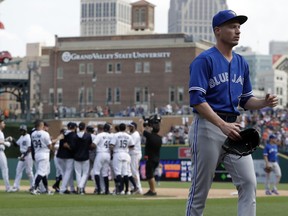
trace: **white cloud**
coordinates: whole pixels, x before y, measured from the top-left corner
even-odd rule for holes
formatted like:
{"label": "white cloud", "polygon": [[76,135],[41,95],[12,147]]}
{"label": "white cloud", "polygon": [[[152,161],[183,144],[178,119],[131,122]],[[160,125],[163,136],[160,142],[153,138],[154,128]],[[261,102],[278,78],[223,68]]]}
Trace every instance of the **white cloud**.
{"label": "white cloud", "polygon": [[44,43],[48,46],[54,45],[55,41],[54,34],[48,31],[42,27],[41,26],[33,25],[34,26],[30,26],[26,31],[25,36],[25,41],[28,43],[33,43],[37,42]]}
{"label": "white cloud", "polygon": [[11,54],[12,56],[17,57],[12,53],[17,53],[18,56],[20,52],[22,57],[25,53],[25,47],[23,47],[23,44],[26,42],[18,35],[4,30],[2,31],[1,29],[0,34],[0,43],[1,51],[4,50],[8,50]]}

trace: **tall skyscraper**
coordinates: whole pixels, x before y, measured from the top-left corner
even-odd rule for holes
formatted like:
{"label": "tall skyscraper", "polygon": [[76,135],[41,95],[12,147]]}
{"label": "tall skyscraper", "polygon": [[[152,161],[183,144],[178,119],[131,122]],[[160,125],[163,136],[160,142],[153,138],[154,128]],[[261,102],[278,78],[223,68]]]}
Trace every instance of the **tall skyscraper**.
{"label": "tall skyscraper", "polygon": [[185,33],[192,36],[194,40],[204,39],[215,43],[214,35],[212,27],[212,18],[218,11],[227,9],[228,8],[226,0],[170,0],[170,4],[168,22],[168,33]]}
{"label": "tall skyscraper", "polygon": [[81,7],[80,30],[80,36],[88,36],[111,35],[118,35],[127,34],[127,32],[131,31],[131,0],[81,0]]}

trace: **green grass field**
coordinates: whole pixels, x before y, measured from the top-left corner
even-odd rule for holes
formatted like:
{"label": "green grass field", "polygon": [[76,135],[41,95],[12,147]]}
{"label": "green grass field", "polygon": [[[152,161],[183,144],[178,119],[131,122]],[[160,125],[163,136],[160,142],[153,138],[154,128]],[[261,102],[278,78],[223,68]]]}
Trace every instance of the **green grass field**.
{"label": "green grass field", "polygon": [[[0,193],[0,216],[39,216],[86,216],[90,215],[101,216],[173,216],[185,216],[186,199],[173,199],[167,197],[147,198],[141,195],[124,196],[86,195],[60,195],[56,194],[52,196],[46,195],[33,196],[26,192],[11,193],[7,193],[2,190]],[[287,215],[288,209],[288,197],[269,196],[257,198],[257,216],[273,215],[282,216]],[[230,198],[228,199],[208,199],[204,213],[205,216],[228,216],[237,215],[237,198]],[[160,188],[189,188],[189,183],[169,182],[161,182]],[[231,183],[226,184],[214,183],[212,188],[225,188],[230,189],[234,187]],[[284,190],[288,189],[288,184],[280,184],[279,189]],[[259,185],[259,189],[264,189],[263,185]],[[147,187],[147,183],[143,183],[143,187]],[[0,181],[0,185],[3,185],[3,181]],[[21,184],[26,184],[25,181]]]}

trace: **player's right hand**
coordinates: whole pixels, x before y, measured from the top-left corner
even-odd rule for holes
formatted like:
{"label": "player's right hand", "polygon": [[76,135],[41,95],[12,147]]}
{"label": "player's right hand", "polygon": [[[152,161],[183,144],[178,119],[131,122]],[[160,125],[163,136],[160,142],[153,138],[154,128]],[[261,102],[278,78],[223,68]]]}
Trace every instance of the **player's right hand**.
{"label": "player's right hand", "polygon": [[241,129],[241,124],[239,123],[229,123],[225,122],[224,124],[220,126],[221,131],[228,137],[232,139],[233,140],[238,141],[236,140],[241,140],[241,137],[239,133],[240,133]]}

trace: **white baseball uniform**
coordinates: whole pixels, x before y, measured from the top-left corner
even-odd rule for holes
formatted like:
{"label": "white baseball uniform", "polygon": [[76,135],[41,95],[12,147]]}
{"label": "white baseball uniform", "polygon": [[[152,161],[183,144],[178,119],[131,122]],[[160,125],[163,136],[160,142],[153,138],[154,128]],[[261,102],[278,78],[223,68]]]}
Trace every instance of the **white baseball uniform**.
{"label": "white baseball uniform", "polygon": [[140,161],[142,157],[141,142],[141,137],[138,131],[134,131],[131,135],[132,138],[134,143],[134,148],[130,149],[129,148],[129,152],[131,159],[130,165],[132,174],[133,178],[134,177],[136,184],[136,185],[140,192],[142,191],[142,188],[140,180],[140,175],[139,171]]}
{"label": "white baseball uniform", "polygon": [[0,166],[2,173],[2,175],[5,186],[7,192],[10,191],[9,175],[9,171],[8,167],[7,158],[4,152],[5,151],[5,147],[10,147],[10,142],[6,142],[5,139],[3,132],[0,129],[0,143],[3,143],[1,144],[0,145]]}
{"label": "white baseball uniform", "polygon": [[50,155],[50,150],[49,145],[53,144],[52,143],[49,133],[43,130],[35,130],[31,135],[32,144],[34,149],[35,154],[35,158],[36,174],[34,175],[47,176],[49,173],[50,167],[50,163],[49,159]]}
{"label": "white baseball uniform", "polygon": [[113,135],[110,134],[106,132],[102,132],[98,134],[97,134],[95,140],[94,138],[93,142],[96,146],[96,151],[97,155],[95,159],[93,167],[94,171],[94,175],[100,175],[100,171],[103,177],[107,177],[109,174],[109,170],[110,158],[111,158],[109,146],[111,140]]}
{"label": "white baseball uniform", "polygon": [[113,166],[115,175],[118,176],[116,175],[128,176],[128,164],[130,161],[130,155],[128,154],[130,146],[134,146],[134,144],[131,136],[125,132],[119,132],[115,133],[112,139],[110,145],[114,146],[113,151]]}
{"label": "white baseball uniform", "polygon": [[17,140],[16,144],[20,147],[20,151],[22,155],[25,154],[24,161],[20,160],[18,162],[16,170],[16,174],[14,184],[12,189],[16,191],[20,189],[20,183],[24,169],[26,169],[25,170],[30,182],[30,187],[34,186],[33,185],[34,176],[33,173],[33,162],[31,152],[27,153],[29,149],[31,146],[31,138],[29,134],[24,134],[26,135],[21,135],[19,139]]}

